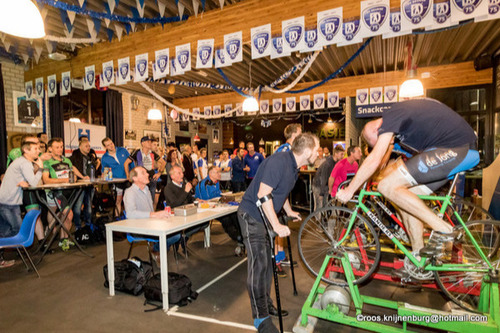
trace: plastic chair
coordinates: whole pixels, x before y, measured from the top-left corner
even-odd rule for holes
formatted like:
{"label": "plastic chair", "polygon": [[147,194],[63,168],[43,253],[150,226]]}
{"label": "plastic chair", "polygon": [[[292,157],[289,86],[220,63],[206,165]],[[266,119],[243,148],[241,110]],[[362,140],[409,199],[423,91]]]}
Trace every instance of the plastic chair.
{"label": "plastic chair", "polygon": [[40,277],[40,276],[26,248],[32,245],[34,238],[34,234],[36,222],[40,214],[40,210],[29,210],[23,220],[20,230],[18,234],[14,236],[5,238],[0,238],[0,248],[16,248],[21,258],[28,270],[30,269],[20,250],[22,248],[36,274]]}
{"label": "plastic chair", "polygon": [[[153,238],[144,237],[127,233],[126,237],[128,242],[130,243],[130,247],[128,253],[127,260],[131,257],[132,250],[135,243],[146,242],[148,248],[149,258],[150,262],[153,263],[152,253],[150,244],[153,243],[159,244],[159,239]],[[172,245],[176,243],[180,240],[180,234],[175,234],[167,237],[167,250]],[[174,256],[177,263],[177,251],[174,246]]]}

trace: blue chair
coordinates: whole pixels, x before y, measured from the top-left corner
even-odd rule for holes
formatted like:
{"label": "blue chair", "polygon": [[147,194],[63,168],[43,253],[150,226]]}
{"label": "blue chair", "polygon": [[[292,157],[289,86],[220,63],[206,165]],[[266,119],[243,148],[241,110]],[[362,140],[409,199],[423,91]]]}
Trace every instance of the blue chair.
{"label": "blue chair", "polygon": [[0,238],[0,248],[16,248],[21,258],[28,270],[30,269],[20,250],[21,247],[24,251],[28,259],[31,266],[39,277],[40,276],[26,248],[32,245],[34,238],[34,234],[36,222],[40,214],[40,210],[29,210],[23,220],[20,230],[18,234],[14,236],[5,238]]}

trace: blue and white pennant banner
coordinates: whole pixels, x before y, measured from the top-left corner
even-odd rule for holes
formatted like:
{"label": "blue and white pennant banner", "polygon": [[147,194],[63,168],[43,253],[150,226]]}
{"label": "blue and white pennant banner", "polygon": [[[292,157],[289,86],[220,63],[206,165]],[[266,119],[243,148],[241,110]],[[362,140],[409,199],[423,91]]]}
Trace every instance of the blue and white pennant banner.
{"label": "blue and white pennant banner", "polygon": [[130,60],[129,56],[124,58],[118,59],[118,67],[116,85],[121,85],[125,84],[130,81]]}
{"label": "blue and white pennant banner", "polygon": [[95,65],[90,65],[92,66],[86,66],[85,69],[85,73],[83,81],[84,83],[84,90],[88,90],[94,88],[95,88]]}
{"label": "blue and white pennant banner", "polygon": [[272,55],[271,54],[271,45],[272,41],[271,28],[271,24],[268,24],[251,29],[251,41],[252,59],[256,59]]}
{"label": "blue and white pennant banner", "polygon": [[213,63],[214,45],[214,39],[208,39],[204,40],[198,40],[196,56],[196,69],[208,68],[212,68]]}

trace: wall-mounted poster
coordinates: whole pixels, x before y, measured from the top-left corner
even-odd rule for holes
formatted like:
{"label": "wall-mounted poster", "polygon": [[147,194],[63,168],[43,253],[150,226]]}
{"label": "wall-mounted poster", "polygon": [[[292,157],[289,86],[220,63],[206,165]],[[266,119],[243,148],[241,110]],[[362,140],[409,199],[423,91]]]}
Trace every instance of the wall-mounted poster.
{"label": "wall-mounted poster", "polygon": [[27,100],[25,92],[17,91],[13,91],[13,99],[14,121],[15,126],[32,127],[42,127],[42,121],[37,121],[37,117],[41,117],[42,99],[31,99]]}
{"label": "wall-mounted poster", "polygon": [[161,133],[160,131],[148,130],[143,130],[143,136],[147,136],[153,140],[160,142]]}

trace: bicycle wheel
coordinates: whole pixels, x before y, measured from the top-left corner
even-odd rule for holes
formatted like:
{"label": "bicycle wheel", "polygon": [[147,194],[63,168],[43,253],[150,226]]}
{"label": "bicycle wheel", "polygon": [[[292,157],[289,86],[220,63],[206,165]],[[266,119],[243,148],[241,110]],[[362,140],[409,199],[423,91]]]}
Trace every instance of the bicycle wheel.
{"label": "bicycle wheel", "polygon": [[[346,231],[353,211],[344,207],[325,207],[310,214],[302,224],[299,231],[298,240],[299,253],[304,264],[311,273],[317,276],[325,257],[330,250],[334,248]],[[358,214],[355,220],[350,234],[344,243],[337,246],[337,248],[348,253],[355,276],[354,284],[361,284],[371,276],[378,266],[381,253],[379,239],[374,227],[362,216]],[[326,283],[344,286],[348,285],[346,281],[335,279],[335,273],[344,273],[339,259],[332,259],[322,279]]]}
{"label": "bicycle wheel", "polygon": [[[469,311],[478,312],[479,296],[484,273],[478,272],[454,272],[434,271],[435,278],[438,285],[446,296],[459,306]],[[484,220],[480,221],[470,221],[465,224],[478,244],[481,250],[496,269],[500,269],[500,222],[493,220]],[[477,264],[477,268],[487,268],[488,266],[482,258],[469,237],[464,233],[461,240],[453,246],[451,258],[451,263],[458,263]],[[462,225],[455,227],[458,230],[463,230]]]}
{"label": "bicycle wheel", "polygon": [[[486,210],[479,206],[469,201],[458,195],[454,195],[451,201],[452,205],[447,208],[443,217],[443,220],[453,225],[459,224],[458,220],[454,214],[454,210],[460,215],[461,219],[465,222],[476,220],[494,220],[493,216]],[[440,209],[437,206],[436,209]]]}

